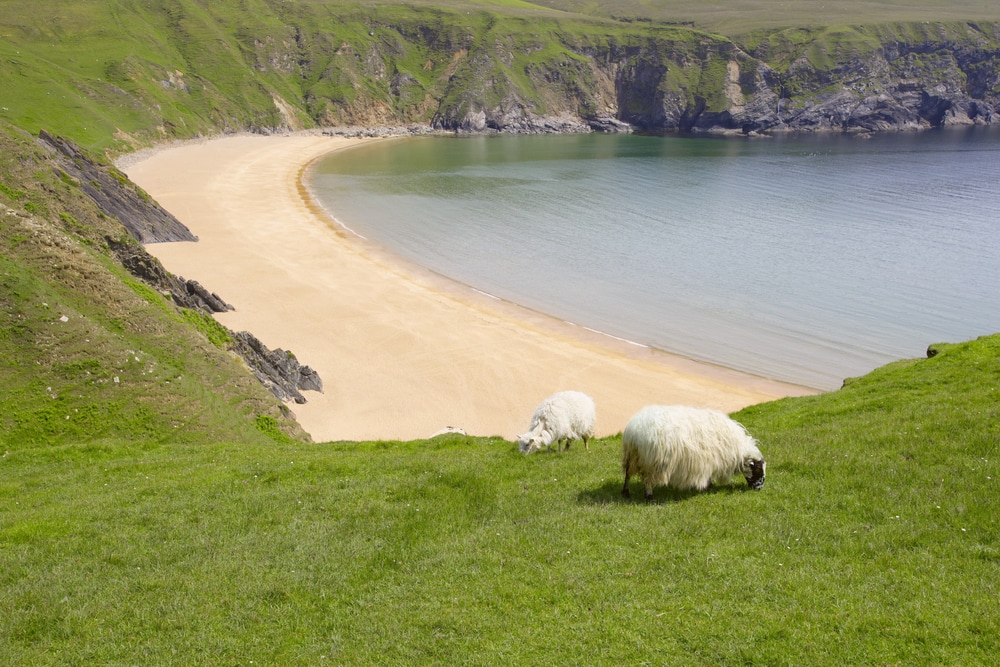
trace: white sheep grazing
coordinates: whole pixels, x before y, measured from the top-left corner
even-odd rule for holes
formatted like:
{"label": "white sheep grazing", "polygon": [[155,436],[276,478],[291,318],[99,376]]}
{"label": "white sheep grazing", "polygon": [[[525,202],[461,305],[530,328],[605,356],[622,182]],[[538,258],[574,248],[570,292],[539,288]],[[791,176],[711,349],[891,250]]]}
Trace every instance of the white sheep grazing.
{"label": "white sheep grazing", "polygon": [[727,483],[737,471],[745,476],[751,489],[758,490],[764,485],[765,462],[756,442],[743,426],[719,411],[681,406],[654,406],[646,406],[630,419],[622,434],[624,480],[622,495],[629,498],[629,477],[634,474],[642,477],[647,501],[652,498],[654,485],[664,485],[682,490],[691,489],[704,490],[712,483]]}
{"label": "white sheep grazing", "polygon": [[553,442],[558,452],[561,442],[565,442],[567,450],[574,439],[582,439],[589,452],[589,439],[593,436],[596,414],[594,401],[586,394],[576,391],[563,391],[552,395],[541,403],[534,413],[528,432],[518,436],[519,451],[527,455],[544,447],[550,449]]}

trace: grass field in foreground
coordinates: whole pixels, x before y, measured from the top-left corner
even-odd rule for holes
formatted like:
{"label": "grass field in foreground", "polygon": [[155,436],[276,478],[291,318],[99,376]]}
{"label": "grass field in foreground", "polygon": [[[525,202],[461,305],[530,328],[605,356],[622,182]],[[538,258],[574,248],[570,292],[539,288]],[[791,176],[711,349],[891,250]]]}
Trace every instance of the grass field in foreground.
{"label": "grass field in foreground", "polygon": [[0,451],[0,664],[212,664],[540,664],[781,665],[826,664],[995,665],[1000,606],[1000,465],[1000,334],[960,345],[941,345],[933,358],[894,363],[829,394],[762,404],[737,415],[759,439],[769,465],[764,490],[751,493],[741,479],[698,495],[658,490],[653,503],[620,498],[620,439],[610,438],[564,452],[522,456],[510,441],[454,436],[409,443],[147,445],[113,442]]}

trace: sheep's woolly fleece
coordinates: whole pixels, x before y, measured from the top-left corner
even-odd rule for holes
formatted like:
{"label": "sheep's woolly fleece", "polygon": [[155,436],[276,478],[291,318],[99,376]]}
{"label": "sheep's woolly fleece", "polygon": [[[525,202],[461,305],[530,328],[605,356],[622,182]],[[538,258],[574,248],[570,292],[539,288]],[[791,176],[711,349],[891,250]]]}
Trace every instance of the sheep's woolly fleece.
{"label": "sheep's woolly fleece", "polygon": [[622,494],[629,497],[628,482],[632,475],[640,475],[644,484],[646,496],[650,497],[654,486],[663,485],[682,490],[691,489],[704,490],[712,483],[727,483],[738,472],[744,475],[752,489],[760,489],[764,482],[765,462],[756,442],[742,425],[718,411],[680,406],[648,406],[640,410],[628,423],[622,435],[624,484]]}
{"label": "sheep's woolly fleece", "polygon": [[518,437],[519,450],[526,455],[544,448],[550,449],[554,442],[558,451],[562,442],[567,450],[574,439],[582,439],[586,449],[589,449],[589,439],[593,436],[596,419],[596,410],[594,402],[590,396],[578,391],[563,391],[552,395],[543,401],[534,412],[528,431]]}

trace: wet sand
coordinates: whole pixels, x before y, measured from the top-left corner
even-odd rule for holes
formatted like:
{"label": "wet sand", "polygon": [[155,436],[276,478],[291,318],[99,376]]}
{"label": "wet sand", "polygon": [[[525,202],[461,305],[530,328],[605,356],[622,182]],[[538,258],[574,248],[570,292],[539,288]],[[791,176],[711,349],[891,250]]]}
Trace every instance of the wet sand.
{"label": "wet sand", "polygon": [[555,391],[572,388],[592,395],[598,408],[598,436],[618,433],[636,410],[650,403],[678,403],[734,411],[748,405],[790,395],[811,394],[814,390],[760,378],[619,341],[486,296],[405,263],[349,233],[311,199],[302,181],[307,166],[320,156],[373,140],[326,137],[315,133],[268,137],[242,135],[167,146],[119,161],[124,172],[199,236],[199,242],[151,244],[146,247],[171,273],[196,280],[237,308],[216,318],[230,329],[250,331],[269,347],[289,350],[324,379],[324,393],[306,392],[307,404],[289,406],[315,441],[425,438],[449,426],[474,435],[514,438],[526,429],[536,404]]}

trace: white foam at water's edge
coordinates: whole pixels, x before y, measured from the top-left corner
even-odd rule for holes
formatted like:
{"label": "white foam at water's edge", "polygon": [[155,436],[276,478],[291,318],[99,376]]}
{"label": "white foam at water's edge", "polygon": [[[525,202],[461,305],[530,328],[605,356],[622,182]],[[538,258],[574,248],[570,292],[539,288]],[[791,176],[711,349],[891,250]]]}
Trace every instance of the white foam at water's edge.
{"label": "white foam at water's edge", "polygon": [[584,329],[591,332],[614,340],[645,349],[649,349],[650,346],[631,340],[610,334],[590,327],[574,324],[574,326],[580,326]]}
{"label": "white foam at water's edge", "polygon": [[[562,320],[563,324],[573,327],[577,327],[592,333],[620,342],[649,350],[650,346],[602,331],[567,320]],[[506,300],[496,295],[474,287],[469,287],[473,292],[492,300],[503,302]]]}
{"label": "white foam at water's edge", "polygon": [[334,222],[339,227],[356,237],[363,240],[368,241],[368,238],[347,225],[334,214],[326,205],[321,197],[318,197],[311,186],[305,184],[306,191],[312,203],[322,209],[327,218]]}
{"label": "white foam at water's edge", "polygon": [[491,299],[499,301],[503,300],[499,297],[490,293],[473,287],[471,288],[474,292]]}

